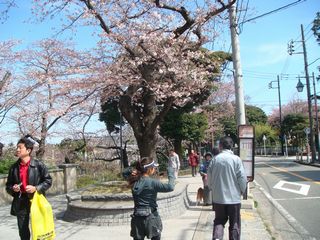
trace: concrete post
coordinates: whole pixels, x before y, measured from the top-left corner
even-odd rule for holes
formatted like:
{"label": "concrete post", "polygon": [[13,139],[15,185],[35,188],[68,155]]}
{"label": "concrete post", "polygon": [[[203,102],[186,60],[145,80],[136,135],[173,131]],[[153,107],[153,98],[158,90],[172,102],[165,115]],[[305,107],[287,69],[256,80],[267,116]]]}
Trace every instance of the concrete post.
{"label": "concrete post", "polygon": [[77,176],[76,167],[79,165],[73,164],[62,164],[58,166],[59,168],[63,169],[64,177],[64,193],[67,193],[71,191],[76,189],[76,184]]}

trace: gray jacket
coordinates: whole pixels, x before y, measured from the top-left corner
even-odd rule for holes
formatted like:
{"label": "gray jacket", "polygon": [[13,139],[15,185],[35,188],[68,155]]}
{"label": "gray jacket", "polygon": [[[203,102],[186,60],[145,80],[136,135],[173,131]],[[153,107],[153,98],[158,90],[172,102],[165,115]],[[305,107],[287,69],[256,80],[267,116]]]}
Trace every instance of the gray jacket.
{"label": "gray jacket", "polygon": [[213,159],[208,169],[208,185],[212,192],[212,199],[214,203],[223,204],[236,204],[241,203],[241,196],[245,191],[247,184],[247,179],[241,159],[237,156],[230,150],[225,149]]}

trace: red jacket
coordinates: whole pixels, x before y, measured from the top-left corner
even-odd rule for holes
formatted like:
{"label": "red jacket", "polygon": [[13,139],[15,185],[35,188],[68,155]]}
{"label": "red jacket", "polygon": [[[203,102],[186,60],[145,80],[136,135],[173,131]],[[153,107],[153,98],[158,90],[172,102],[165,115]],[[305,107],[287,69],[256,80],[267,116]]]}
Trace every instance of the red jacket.
{"label": "red jacket", "polygon": [[189,164],[190,166],[194,167],[198,165],[199,163],[199,159],[198,155],[194,153],[190,153],[188,158]]}

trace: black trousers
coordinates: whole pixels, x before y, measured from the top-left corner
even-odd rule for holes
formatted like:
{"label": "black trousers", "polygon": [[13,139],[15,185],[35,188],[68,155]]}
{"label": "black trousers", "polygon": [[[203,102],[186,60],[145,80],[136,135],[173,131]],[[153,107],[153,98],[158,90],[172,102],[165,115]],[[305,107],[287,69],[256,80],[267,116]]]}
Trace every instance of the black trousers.
{"label": "black trousers", "polygon": [[193,177],[197,175],[197,166],[191,166],[192,170],[192,175]]}
{"label": "black trousers", "polygon": [[20,199],[19,200],[17,212],[17,220],[19,231],[19,235],[21,240],[30,240],[29,218],[30,213],[30,209],[31,203],[30,205],[30,200],[26,195],[22,195]]}
{"label": "black trousers", "polygon": [[214,222],[214,226],[212,239],[223,239],[224,229],[224,227],[228,220],[229,220],[229,240],[240,240],[241,226],[241,219],[240,214],[241,204],[218,204],[214,203],[215,217]]}

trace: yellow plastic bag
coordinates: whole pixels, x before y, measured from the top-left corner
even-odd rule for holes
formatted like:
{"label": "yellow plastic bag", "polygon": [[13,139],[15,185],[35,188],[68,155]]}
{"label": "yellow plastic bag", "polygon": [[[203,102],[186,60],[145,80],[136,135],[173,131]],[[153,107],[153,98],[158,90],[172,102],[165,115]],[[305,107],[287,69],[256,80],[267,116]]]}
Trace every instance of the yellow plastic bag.
{"label": "yellow plastic bag", "polygon": [[52,210],[52,208],[50,204],[44,196],[36,191],[34,194],[31,204],[30,216],[31,218],[32,240],[52,240],[55,238],[54,221]]}

